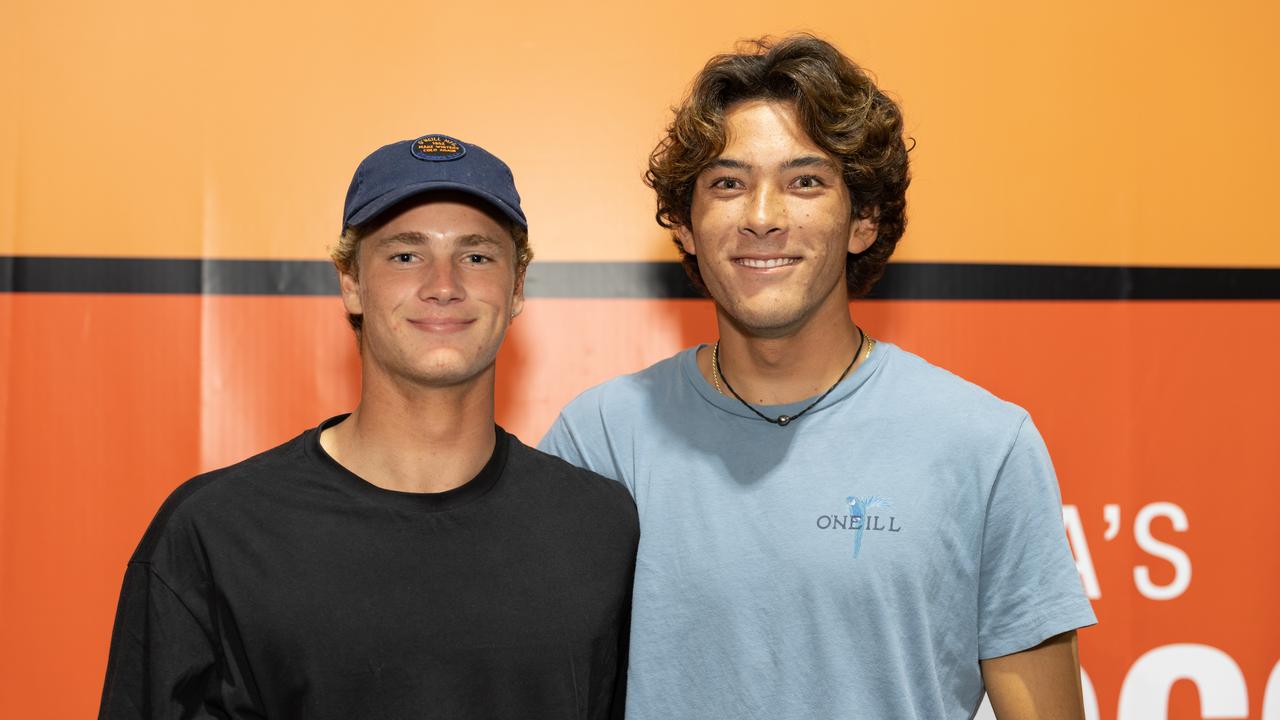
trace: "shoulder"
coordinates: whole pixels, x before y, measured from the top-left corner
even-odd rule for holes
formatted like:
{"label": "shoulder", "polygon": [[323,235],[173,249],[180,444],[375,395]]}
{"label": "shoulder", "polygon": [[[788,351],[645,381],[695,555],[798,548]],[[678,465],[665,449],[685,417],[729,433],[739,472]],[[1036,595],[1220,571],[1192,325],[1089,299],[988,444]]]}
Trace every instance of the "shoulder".
{"label": "shoulder", "polygon": [[635,524],[638,530],[638,517],[634,501],[625,487],[620,483],[589,470],[578,467],[556,456],[528,446],[514,436],[510,436],[507,472],[546,499],[556,504],[573,506],[579,510],[611,515],[620,520]]}
{"label": "shoulder", "polygon": [[939,432],[970,440],[981,438],[1011,442],[1030,416],[1025,409],[999,397],[982,387],[903,349],[887,344],[885,361],[878,372],[880,389],[886,393],[882,400],[879,412],[896,415]]}
{"label": "shoulder", "polygon": [[696,348],[690,348],[635,373],[620,376],[586,390],[565,406],[539,443],[540,448],[576,464],[628,483],[628,467],[637,441],[682,408],[689,407],[696,393],[693,384],[685,380]]}
{"label": "shoulder", "polygon": [[697,349],[693,346],[637,372],[619,376],[585,390],[565,406],[560,415],[570,421],[596,419],[607,413],[626,415],[637,409],[647,406],[680,389],[684,384],[680,382],[683,372],[683,365]]}
{"label": "shoulder", "polygon": [[239,510],[256,501],[258,490],[264,483],[281,476],[283,470],[296,468],[304,459],[303,441],[305,433],[288,442],[232,465],[198,475],[186,481],[173,490],[158,510],[130,561],[152,563],[182,544],[180,538],[196,534],[201,523],[236,517]]}

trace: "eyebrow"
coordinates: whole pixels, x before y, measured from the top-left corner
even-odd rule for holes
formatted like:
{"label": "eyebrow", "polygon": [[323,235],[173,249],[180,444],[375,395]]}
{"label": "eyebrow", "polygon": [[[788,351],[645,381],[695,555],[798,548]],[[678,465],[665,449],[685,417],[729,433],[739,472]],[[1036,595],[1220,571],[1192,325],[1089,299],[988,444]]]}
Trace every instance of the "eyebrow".
{"label": "eyebrow", "polygon": [[747,171],[751,170],[752,166],[744,162],[728,158],[719,157],[715,159],[708,165],[708,169],[713,168],[726,168]]}
{"label": "eyebrow", "polygon": [[826,158],[820,156],[808,155],[791,159],[782,165],[782,169],[784,170],[808,167],[821,167],[835,171],[835,166],[833,162]]}
{"label": "eyebrow", "polygon": [[429,239],[422,233],[411,231],[405,231],[378,240],[377,247],[382,248],[391,245],[399,244],[412,245],[425,245]]}
{"label": "eyebrow", "polygon": [[[376,246],[380,248],[398,244],[417,246],[428,244],[429,239],[425,234],[414,231],[405,231],[378,240]],[[458,244],[464,247],[491,246],[502,247],[502,242],[483,234],[467,234],[457,238]]]}
{"label": "eyebrow", "polygon": [[[782,171],[800,168],[815,167],[821,167],[832,171],[836,170],[835,164],[829,159],[815,155],[806,155],[793,158],[783,163],[780,168]],[[751,164],[731,158],[720,157],[714,160],[708,165],[708,169],[715,168],[725,168],[751,172],[754,168]]]}
{"label": "eyebrow", "polygon": [[471,234],[459,237],[457,242],[464,247],[489,246],[502,248],[505,244],[498,240],[482,234]]}

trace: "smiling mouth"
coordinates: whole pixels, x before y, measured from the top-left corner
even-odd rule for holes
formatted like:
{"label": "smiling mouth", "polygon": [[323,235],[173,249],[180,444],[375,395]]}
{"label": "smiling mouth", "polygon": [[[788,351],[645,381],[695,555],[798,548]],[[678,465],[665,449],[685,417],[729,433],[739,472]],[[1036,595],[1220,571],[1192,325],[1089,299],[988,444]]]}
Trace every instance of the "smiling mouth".
{"label": "smiling mouth", "polygon": [[423,319],[409,320],[410,324],[421,329],[434,332],[442,332],[446,333],[455,332],[463,329],[471,324],[472,320],[448,319],[429,319]]}
{"label": "smiling mouth", "polygon": [[749,268],[760,269],[768,269],[787,266],[795,264],[799,262],[801,258],[795,257],[783,257],[779,258],[735,258],[732,262]]}

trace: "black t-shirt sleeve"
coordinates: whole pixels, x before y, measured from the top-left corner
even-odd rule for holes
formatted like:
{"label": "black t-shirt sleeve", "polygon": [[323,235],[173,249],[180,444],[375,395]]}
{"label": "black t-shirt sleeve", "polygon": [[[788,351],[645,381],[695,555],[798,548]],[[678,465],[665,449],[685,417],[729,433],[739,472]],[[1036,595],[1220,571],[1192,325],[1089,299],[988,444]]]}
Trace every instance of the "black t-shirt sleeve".
{"label": "black t-shirt sleeve", "polygon": [[203,628],[193,612],[147,563],[133,562],[127,568],[118,605],[99,717],[103,720],[122,720],[140,718],[226,718],[228,714],[218,709],[218,659],[208,632]]}
{"label": "black t-shirt sleeve", "polygon": [[624,720],[625,715],[627,688],[627,677],[629,666],[629,650],[630,628],[631,602],[629,601],[625,604],[619,636],[619,650],[612,702],[610,706],[609,720]]}

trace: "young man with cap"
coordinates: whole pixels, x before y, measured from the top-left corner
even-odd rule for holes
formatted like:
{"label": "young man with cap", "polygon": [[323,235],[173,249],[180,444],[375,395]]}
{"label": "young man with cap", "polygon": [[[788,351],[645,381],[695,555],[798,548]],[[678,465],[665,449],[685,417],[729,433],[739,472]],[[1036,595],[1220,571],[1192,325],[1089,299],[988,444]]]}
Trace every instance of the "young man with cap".
{"label": "young man with cap", "polygon": [[889,343],[875,341],[853,322],[847,301],[870,291],[903,231],[908,168],[900,110],[861,70],[827,42],[803,35],[708,62],[651,158],[648,180],[657,192],[659,222],[672,229],[688,274],[715,302],[720,339],[587,391],[566,407],[543,441],[542,448],[625,483],[638,503],[642,528],[633,602],[628,717],[638,720],[741,718],[973,718],[986,689],[1000,718],[1083,717],[1074,630],[1094,622],[1065,538],[1058,487],[1042,440],[1025,412]]}
{"label": "young man with cap", "polygon": [[344,304],[361,346],[361,402],[349,415],[329,419],[278,448],[183,483],[161,508],[127,566],[100,709],[103,718],[620,718],[630,589],[639,530],[633,502],[617,484],[525,446],[494,423],[494,364],[505,330],[521,309],[528,250],[527,225],[509,168],[482,148],[441,134],[381,147],[360,163],[347,195],[342,240],[334,253]]}

